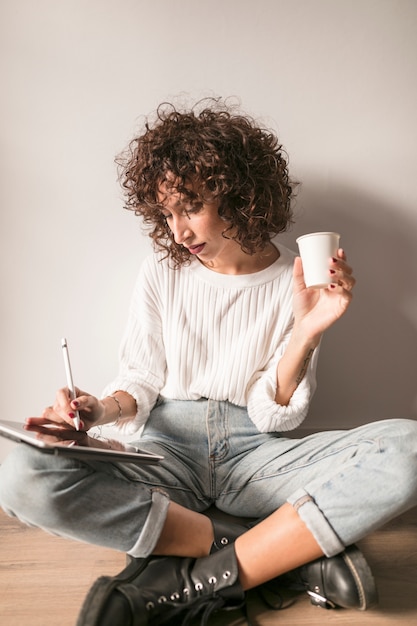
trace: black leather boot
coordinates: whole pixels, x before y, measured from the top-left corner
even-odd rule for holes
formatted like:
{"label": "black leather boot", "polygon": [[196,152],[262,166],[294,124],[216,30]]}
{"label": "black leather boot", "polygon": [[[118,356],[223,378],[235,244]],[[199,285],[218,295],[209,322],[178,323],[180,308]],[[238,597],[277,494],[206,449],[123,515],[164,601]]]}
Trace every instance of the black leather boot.
{"label": "black leather boot", "polygon": [[346,548],[342,553],[330,558],[322,557],[268,583],[268,588],[272,590],[271,582],[275,585],[278,591],[284,586],[294,589],[305,589],[310,598],[313,605],[328,609],[339,607],[353,609],[366,610],[376,605],[378,601],[378,597],[374,579],[370,568],[363,555],[356,546],[352,545]]}
{"label": "black leather boot", "polygon": [[224,548],[232,543],[241,535],[246,532],[249,528],[255,524],[255,522],[246,524],[238,522],[225,520],[216,518],[211,518],[213,528],[214,538],[210,553],[213,553]]}
{"label": "black leather boot", "polygon": [[[106,626],[102,620],[103,606],[110,594],[114,594],[112,602],[114,606],[118,605],[118,610],[120,615],[119,622],[115,622],[115,626],[119,623],[128,626],[135,623],[131,621],[131,611],[121,594],[115,592],[122,585],[131,583],[139,578],[143,573],[154,561],[161,562],[165,557],[159,557],[151,556],[147,558],[137,558],[127,555],[126,566],[119,574],[113,577],[107,576],[100,577],[91,588],[85,600],[77,621],[77,626]],[[256,522],[239,522],[210,516],[213,528],[214,540],[209,554],[212,554],[222,550],[234,542],[236,538],[248,530]],[[153,570],[158,566],[152,565]]]}
{"label": "black leather boot", "polygon": [[[281,607],[282,601],[280,590],[289,586],[294,589],[306,590],[313,605],[328,609],[339,607],[366,610],[376,605],[378,601],[378,597],[374,579],[370,568],[364,557],[356,545],[348,546],[342,553],[330,558],[323,557],[259,587],[261,595],[270,608],[275,608],[271,600],[262,590],[273,592],[279,600],[276,607]],[[256,520],[246,524],[237,523],[233,521],[212,519],[215,540],[211,549],[211,553],[227,545],[256,524]]]}
{"label": "black leather boot", "polygon": [[217,610],[240,608],[244,603],[244,592],[238,580],[238,567],[233,544],[209,556],[197,559],[176,557],[153,557],[141,566],[135,577],[133,570],[130,580],[126,578],[115,583],[115,578],[103,577],[97,581],[88,594],[76,626],[161,626],[167,624],[174,626],[184,626],[197,616],[201,617],[201,625],[206,624],[210,615]]}

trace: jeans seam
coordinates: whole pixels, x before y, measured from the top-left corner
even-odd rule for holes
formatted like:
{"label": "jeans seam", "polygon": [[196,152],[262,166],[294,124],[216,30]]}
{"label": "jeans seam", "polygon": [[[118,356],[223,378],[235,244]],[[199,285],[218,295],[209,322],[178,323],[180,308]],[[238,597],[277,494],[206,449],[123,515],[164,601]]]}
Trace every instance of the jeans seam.
{"label": "jeans seam", "polygon": [[[258,482],[264,479],[268,479],[272,477],[278,476],[282,476],[293,472],[313,466],[318,463],[325,459],[338,455],[339,453],[349,449],[350,448],[357,448],[357,444],[350,444],[348,445],[321,456],[311,461],[300,464],[295,464],[290,467],[282,469],[278,471],[264,474],[260,476],[254,476],[250,482]],[[379,440],[365,440],[360,443],[367,443],[372,445],[376,444],[379,452],[380,452]]]}

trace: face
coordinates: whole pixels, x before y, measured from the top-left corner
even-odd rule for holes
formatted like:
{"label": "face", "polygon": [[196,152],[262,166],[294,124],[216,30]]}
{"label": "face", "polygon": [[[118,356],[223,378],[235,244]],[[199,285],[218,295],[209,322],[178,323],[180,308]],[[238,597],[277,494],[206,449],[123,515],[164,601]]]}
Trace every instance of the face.
{"label": "face", "polygon": [[[198,198],[192,201],[172,187],[172,182],[168,180],[161,183],[158,193],[158,199],[161,204],[161,210],[171,231],[176,243],[187,248],[191,254],[196,255],[202,262],[215,268],[231,262],[241,251],[240,247],[235,241],[225,238],[223,234],[229,224],[218,215],[219,201],[202,200]],[[198,189],[190,183],[185,186],[195,193]]]}

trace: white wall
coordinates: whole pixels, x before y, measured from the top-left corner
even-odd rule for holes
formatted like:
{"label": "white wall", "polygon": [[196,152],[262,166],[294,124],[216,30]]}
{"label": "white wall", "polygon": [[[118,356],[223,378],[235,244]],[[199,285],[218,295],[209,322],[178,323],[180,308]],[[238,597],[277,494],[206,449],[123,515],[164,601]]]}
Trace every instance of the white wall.
{"label": "white wall", "polygon": [[[296,234],[319,229],[339,229],[358,279],[355,300],[347,317],[328,333],[323,346],[317,391],[308,426],[346,426],[397,415],[417,417],[417,207],[416,129],[417,3],[412,0],[217,0],[205,3],[188,0],[3,0],[0,6],[2,155],[1,160],[1,417],[17,420],[37,414],[52,400],[56,388],[64,384],[59,338],[68,336],[77,383],[96,394],[116,372],[118,347],[137,266],[150,248],[135,216],[123,210],[113,159],[135,132],[141,115],[152,111],[160,101],[185,93],[193,100],[205,95],[238,95],[244,108],[277,130],[290,156],[293,175],[303,182],[297,203],[298,225],[282,239],[293,247]],[[1,456],[9,446],[0,441]]]}

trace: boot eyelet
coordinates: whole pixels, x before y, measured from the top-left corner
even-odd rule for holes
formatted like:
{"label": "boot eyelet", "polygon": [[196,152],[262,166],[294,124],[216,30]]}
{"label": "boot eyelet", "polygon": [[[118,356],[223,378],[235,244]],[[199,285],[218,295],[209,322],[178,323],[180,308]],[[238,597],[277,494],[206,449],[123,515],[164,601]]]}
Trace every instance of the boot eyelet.
{"label": "boot eyelet", "polygon": [[170,597],[171,600],[176,601],[174,600],[179,600],[180,598],[180,594],[178,592],[174,592]]}
{"label": "boot eyelet", "polygon": [[229,571],[225,571],[223,574],[223,578],[226,580],[231,576],[231,572]]}
{"label": "boot eyelet", "polygon": [[159,604],[163,604],[163,603],[167,602],[167,598],[164,596],[162,596],[158,598],[158,602]]}
{"label": "boot eyelet", "polygon": [[185,595],[189,595],[190,594],[190,590],[188,588],[184,588],[183,590],[183,594]]}
{"label": "boot eyelet", "polygon": [[229,542],[229,541],[226,537],[222,537],[224,538],[221,538],[220,543],[224,546],[226,546]]}
{"label": "boot eyelet", "polygon": [[198,591],[204,590],[203,589],[203,584],[199,582],[195,584],[195,590]]}
{"label": "boot eyelet", "polygon": [[146,605],[146,609],[149,611],[153,610],[155,607],[154,603],[152,602],[148,602]]}
{"label": "boot eyelet", "polygon": [[213,577],[210,577],[208,581],[209,583],[210,584],[215,585],[217,582],[217,578],[215,576],[211,576]]}

